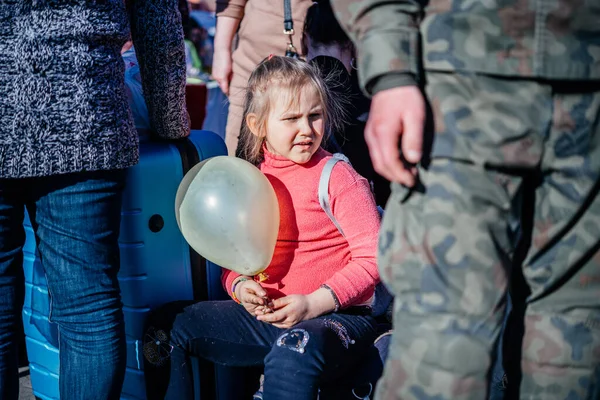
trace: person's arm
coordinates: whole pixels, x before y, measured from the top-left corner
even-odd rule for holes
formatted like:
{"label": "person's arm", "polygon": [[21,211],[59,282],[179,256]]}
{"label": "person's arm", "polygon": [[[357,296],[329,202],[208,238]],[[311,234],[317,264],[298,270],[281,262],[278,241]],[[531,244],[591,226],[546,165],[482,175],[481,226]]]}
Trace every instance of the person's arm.
{"label": "person's arm", "polygon": [[361,86],[367,94],[371,95],[379,91],[401,86],[408,86],[416,84],[419,65],[419,25],[423,9],[429,0],[401,0],[397,1],[381,0],[331,0],[332,6],[341,25],[356,45],[358,56],[358,70]]}
{"label": "person's arm", "polygon": [[139,63],[145,100],[148,108],[150,122],[153,130],[159,137],[167,139],[176,139],[185,137],[189,134],[190,122],[186,107],[185,98],[186,72],[185,49],[181,17],[177,6],[177,2],[160,0],[133,0],[131,8],[131,32]]}
{"label": "person's arm", "polygon": [[[351,257],[347,265],[323,283],[331,290],[330,296],[337,300],[337,306],[342,309],[352,305],[364,298],[365,294],[372,290],[380,280],[377,265],[377,247],[380,222],[380,217],[368,182],[362,177],[350,185],[347,185],[350,167],[341,162],[333,168],[330,184],[331,209],[343,232],[350,248]],[[336,181],[345,183],[342,185],[336,185]]]}
{"label": "person's arm", "polygon": [[219,85],[225,95],[229,95],[229,85],[232,75],[232,44],[240,23],[244,16],[245,7],[247,0],[217,0],[217,6],[216,11],[217,21],[214,42],[214,47],[212,71],[212,75]]}
{"label": "person's arm", "polygon": [[375,171],[387,179],[411,187],[416,184],[417,170],[415,164],[421,161],[425,115],[425,102],[418,86],[420,65],[419,26],[423,11],[429,0],[400,0],[396,1],[380,0],[330,0],[339,22],[356,44],[358,56],[358,71],[362,89],[369,95],[373,95],[370,115],[364,132]]}
{"label": "person's arm", "polygon": [[226,15],[220,15],[217,19],[216,29],[214,43],[214,50],[212,70],[212,75],[219,85],[225,95],[229,95],[229,84],[231,80],[232,72],[232,43],[240,23],[241,19]]}

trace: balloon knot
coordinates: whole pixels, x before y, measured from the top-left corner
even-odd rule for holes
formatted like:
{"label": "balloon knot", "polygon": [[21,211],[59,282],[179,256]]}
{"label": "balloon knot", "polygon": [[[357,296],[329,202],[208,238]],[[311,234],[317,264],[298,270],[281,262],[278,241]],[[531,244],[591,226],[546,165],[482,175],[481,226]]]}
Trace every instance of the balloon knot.
{"label": "balloon knot", "polygon": [[255,280],[259,282],[262,282],[266,281],[269,277],[269,275],[263,272],[261,272],[255,276]]}

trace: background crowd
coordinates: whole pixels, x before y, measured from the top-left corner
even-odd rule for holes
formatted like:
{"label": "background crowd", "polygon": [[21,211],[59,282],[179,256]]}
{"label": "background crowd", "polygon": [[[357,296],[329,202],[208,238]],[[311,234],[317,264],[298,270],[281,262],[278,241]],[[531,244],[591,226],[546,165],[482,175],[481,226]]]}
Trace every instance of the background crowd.
{"label": "background crowd", "polygon": [[[223,135],[230,155],[248,159],[270,177],[281,202],[284,194],[300,199],[307,193],[293,183],[282,169],[293,168],[295,178],[311,171],[298,165],[323,168],[333,153],[344,153],[350,163],[334,169],[330,194],[341,199],[333,218],[291,202],[300,215],[321,215],[305,232],[314,233],[329,220],[341,219],[342,227],[324,233],[341,265],[326,267],[333,275],[319,284],[293,281],[304,298],[293,298],[306,311],[297,319],[302,335],[276,318],[287,304],[265,302],[276,282],[257,283],[252,277],[224,276],[231,319],[252,327],[245,335],[261,336],[256,357],[234,362],[265,366],[265,388],[251,388],[259,398],[285,398],[292,389],[310,399],[345,373],[349,397],[359,382],[377,386],[376,399],[480,399],[485,398],[600,399],[600,232],[600,45],[599,10],[591,1],[581,5],[510,2],[495,5],[459,0],[449,2],[362,0],[230,0],[204,1],[114,0],[100,4],[84,2],[10,3],[0,9],[0,399],[15,400],[18,395],[17,361],[23,291],[22,254],[25,210],[31,219],[52,297],[52,319],[60,325],[60,392],[65,399],[118,399],[126,363],[123,315],[118,282],[120,213],[126,169],[139,161],[139,140],[180,140],[190,134],[190,114],[199,111],[184,100],[194,85],[213,87],[206,99],[207,121],[226,110],[227,116],[212,125]],[[202,320],[205,325],[182,324],[170,326],[175,357],[200,356],[220,363],[231,348],[193,346],[202,334],[213,333],[211,303],[162,310],[153,321]],[[271,120],[281,103],[257,112],[260,95],[272,96],[271,87],[297,92],[298,115]],[[150,378],[148,385],[163,385],[161,395],[177,399],[191,395],[185,373],[173,368]],[[378,319],[365,311],[364,295],[373,293],[380,276],[395,300]],[[286,152],[262,118],[286,133],[293,120],[307,158]],[[311,332],[320,349],[306,357],[279,352],[277,343],[289,337],[306,342]],[[303,371],[295,385],[276,385],[272,370],[283,367]],[[330,330],[347,346],[354,335],[362,350],[348,357],[344,349],[331,347]],[[380,347],[373,346],[381,323],[394,324],[390,343]],[[357,193],[354,217],[351,202],[341,195],[351,188]],[[319,179],[315,168],[301,179],[304,185]],[[375,205],[387,208],[380,228]],[[378,247],[362,242],[379,231]],[[244,321],[259,308],[266,316]],[[327,331],[311,322],[329,323]],[[293,295],[280,287],[283,298]]]}

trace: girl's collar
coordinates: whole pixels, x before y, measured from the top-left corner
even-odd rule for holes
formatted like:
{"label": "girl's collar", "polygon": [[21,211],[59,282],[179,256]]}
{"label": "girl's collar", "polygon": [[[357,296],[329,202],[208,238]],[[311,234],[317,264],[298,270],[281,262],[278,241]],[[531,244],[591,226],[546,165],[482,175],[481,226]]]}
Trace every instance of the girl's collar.
{"label": "girl's collar", "polygon": [[309,168],[319,163],[319,161],[326,157],[328,153],[320,147],[313,155],[311,159],[305,164],[297,164],[293,161],[289,159],[279,155],[274,154],[268,151],[266,145],[263,145],[263,150],[264,158],[263,163],[267,166],[275,168],[286,168],[296,166],[302,167]]}

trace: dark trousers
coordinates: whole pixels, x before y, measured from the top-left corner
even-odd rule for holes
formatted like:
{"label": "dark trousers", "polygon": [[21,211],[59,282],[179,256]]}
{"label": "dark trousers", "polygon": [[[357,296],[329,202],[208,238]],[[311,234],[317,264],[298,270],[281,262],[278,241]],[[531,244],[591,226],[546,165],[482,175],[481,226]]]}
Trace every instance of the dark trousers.
{"label": "dark trousers", "polygon": [[342,376],[354,366],[372,345],[376,335],[376,323],[372,316],[351,312],[330,314],[299,323],[290,329],[281,329],[257,320],[240,305],[232,301],[212,301],[199,303],[181,302],[170,303],[157,310],[150,319],[144,345],[146,382],[149,399],[161,398],[184,400],[193,398],[193,381],[190,357],[196,356],[221,365],[243,367],[264,366],[264,400],[312,400],[317,398],[319,387]]}

